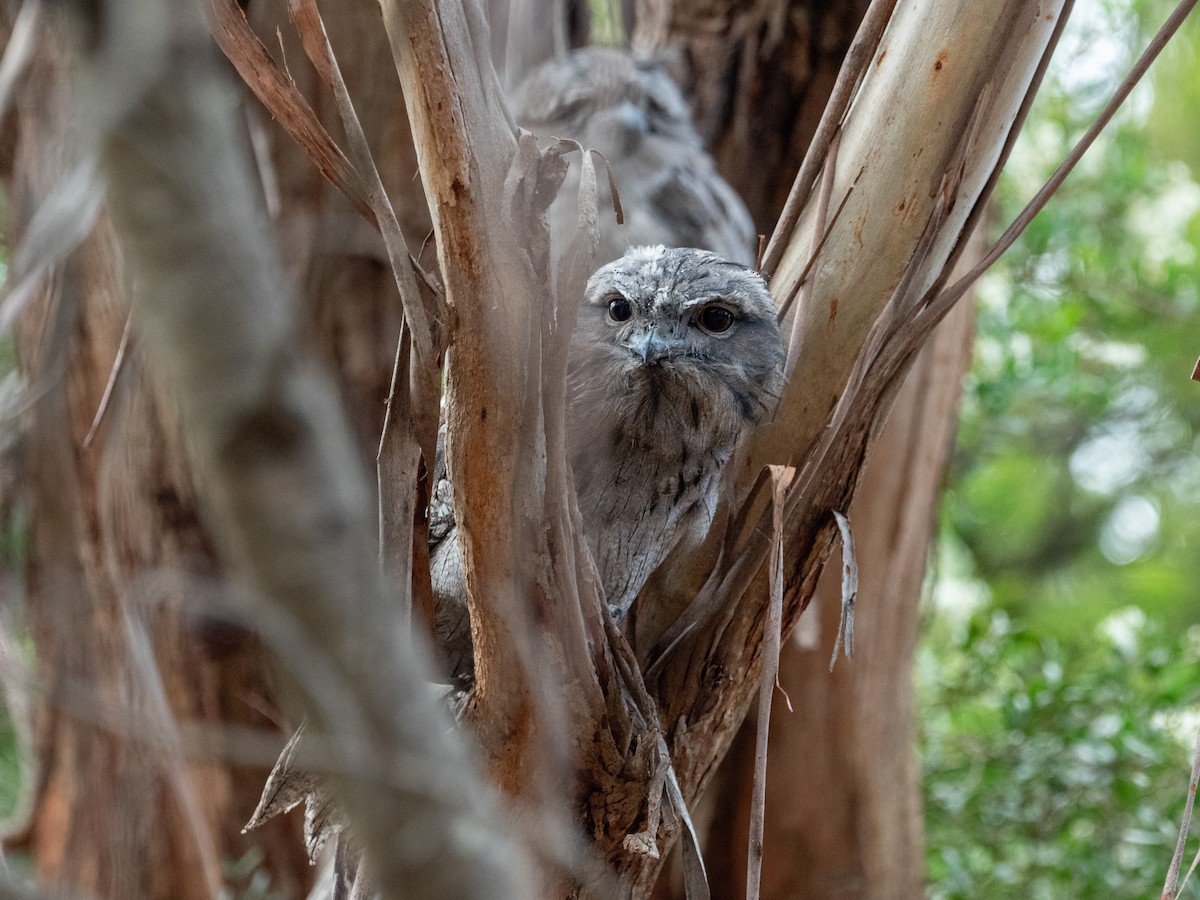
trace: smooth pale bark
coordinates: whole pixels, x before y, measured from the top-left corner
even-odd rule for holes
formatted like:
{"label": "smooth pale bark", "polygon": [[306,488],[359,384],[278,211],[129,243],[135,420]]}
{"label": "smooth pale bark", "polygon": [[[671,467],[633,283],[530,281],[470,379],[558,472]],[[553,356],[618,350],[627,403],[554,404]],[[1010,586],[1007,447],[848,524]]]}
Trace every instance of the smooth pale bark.
{"label": "smooth pale bark", "polygon": [[[848,508],[875,425],[871,420],[887,408],[911,357],[905,348],[928,327],[915,312],[924,290],[935,282],[963,237],[962,228],[982,199],[1049,42],[1061,5],[1010,2],[985,9],[965,2],[901,3],[876,53],[844,126],[827,211],[830,218],[854,185],[820,255],[800,307],[796,365],[774,424],[756,434],[745,459],[738,493],[744,493],[764,463],[809,462],[788,517],[785,629],[790,631],[816,585],[816,574],[830,549],[834,530],[830,510]],[[676,647],[654,686],[665,721],[675,723],[674,756],[688,800],[698,795],[727,746],[758,677],[766,589],[761,574],[766,544],[761,526],[732,536],[741,553],[728,556],[709,581],[710,617]],[[821,190],[814,191],[771,285],[779,298],[794,293],[813,247]],[[869,353],[859,359],[869,332],[886,306],[888,311]],[[856,382],[831,418],[857,364]],[[905,296],[887,306],[898,286],[908,286]]]}
{"label": "smooth pale bark", "polygon": [[[839,618],[840,568],[834,555],[815,593],[821,600],[803,618],[804,648],[790,641],[781,660],[780,680],[790,704],[777,694],[771,728],[764,846],[763,897],[922,897],[924,890],[923,830],[912,690],[913,653],[928,545],[934,532],[942,466],[956,419],[959,384],[972,338],[970,306],[965,303],[937,332],[908,377],[870,460],[850,512],[861,567],[855,662],[840,661],[832,676],[827,665]],[[638,43],[682,48],[673,58],[699,124],[725,175],[748,201],[765,231],[778,215],[867,4],[828,4],[820,0],[802,0],[746,11],[734,2],[702,4],[660,1],[643,3]],[[704,850],[716,896],[736,898],[744,893],[755,723],[750,716],[700,806],[711,821]],[[654,896],[683,898],[682,884],[659,884]],[[752,156],[762,164],[747,167],[740,162]]]}
{"label": "smooth pale bark", "polygon": [[[1045,49],[1059,9],[1012,1],[986,10],[960,0],[935,3],[900,3],[843,129],[827,211],[837,209],[850,184],[855,186],[835,224],[800,308],[796,367],[775,424],[756,437],[745,456],[741,495],[765,462],[809,462],[789,512],[787,627],[794,625],[829,548],[830,510],[849,506],[867,447],[912,355],[899,349],[928,327],[914,315],[915,301],[940,275],[990,180]],[[543,288],[521,278],[518,255],[495,208],[516,146],[481,50],[487,39],[457,5],[441,7],[439,19],[426,4],[386,4],[384,8],[405,89],[456,322],[448,388],[451,400],[449,424],[456,503],[468,533],[464,545],[482,696],[478,721],[486,746],[500,733],[512,737],[493,752],[493,774],[510,789],[533,727],[533,693],[524,681],[517,617],[505,604],[524,587],[514,573],[520,541],[529,539],[528,496],[538,509],[540,449],[525,372],[541,358],[522,323]],[[757,678],[762,629],[761,535],[748,525],[730,538],[730,552],[710,583],[714,613],[671,652],[653,686],[684,796],[694,801],[726,748]],[[794,290],[814,244],[819,190],[789,244],[772,286],[782,299]],[[660,864],[657,859],[616,855],[633,896],[649,890]],[[902,278],[910,290],[890,307],[892,330],[860,360],[860,350]],[[826,426],[858,359],[861,377],[830,431]],[[837,436],[816,458],[807,458],[822,433]],[[572,564],[550,567],[569,578]],[[554,635],[570,647],[576,633]],[[535,475],[535,484],[521,483],[520,472]],[[548,451],[548,466],[561,461]]]}
{"label": "smooth pale bark", "polygon": [[[808,284],[788,352],[797,359],[775,423],[758,434],[744,477],[751,478],[761,465],[799,460],[814,445],[847,381],[865,336],[904,276],[911,278],[913,295],[919,297],[939,278],[999,161],[1015,119],[1054,31],[1063,3],[1016,0],[985,4],[959,0],[919,2],[899,2],[842,130],[829,204],[830,216],[846,200],[834,223],[819,222],[816,191],[791,238],[772,285],[779,297],[789,295],[809,265],[816,235],[828,234]],[[942,219],[917,270],[906,275],[922,233],[935,214]]]}
{"label": "smooth pale bark", "polygon": [[[804,636],[785,651],[771,724],[762,897],[767,898],[919,898],[924,896],[924,844],[913,686],[913,659],[927,559],[934,536],[944,466],[952,445],[962,375],[969,364],[974,315],[966,302],[947,317],[909,374],[871,456],[850,513],[859,567],[854,659],[839,658],[831,675],[828,662],[839,621],[841,569],[837,552],[829,561],[799,630]],[[708,848],[716,878],[728,878],[730,898],[738,897],[745,867],[748,796],[744,788],[754,764],[748,740],[735,743],[714,790],[722,824],[710,830]]]}

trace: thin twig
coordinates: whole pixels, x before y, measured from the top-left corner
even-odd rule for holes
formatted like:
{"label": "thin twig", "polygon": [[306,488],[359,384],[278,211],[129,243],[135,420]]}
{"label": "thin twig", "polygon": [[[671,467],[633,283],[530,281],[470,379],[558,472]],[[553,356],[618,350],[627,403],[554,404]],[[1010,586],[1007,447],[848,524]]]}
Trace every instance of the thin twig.
{"label": "thin twig", "polygon": [[846,190],[836,210],[830,219],[819,241],[791,291],[781,304],[777,313],[777,322],[782,323],[786,317],[808,279],[823,249],[830,237],[846,206],[848,201],[865,169],[861,169],[854,181]]}
{"label": "thin twig", "polygon": [[211,896],[219,896],[221,872],[220,856],[203,812],[197,789],[185,764],[183,741],[167,697],[166,689],[156,660],[152,640],[143,622],[127,607],[123,610],[124,640],[132,676],[137,682],[135,703],[153,735],[153,742],[159,749],[153,761],[186,825],[191,848],[201,860],[200,868]]}
{"label": "thin twig", "polygon": [[0,62],[0,116],[7,111],[12,91],[19,77],[23,73],[37,46],[36,33],[41,11],[41,0],[25,0],[21,6],[11,30],[9,39]]}
{"label": "thin twig", "polygon": [[1186,884],[1200,863],[1200,850],[1198,850],[1196,854],[1195,854],[1187,872],[1179,885],[1179,891],[1181,892],[1186,886]]}
{"label": "thin twig", "polygon": [[[832,224],[828,222],[830,201],[836,172],[837,153],[841,140],[841,131],[839,126],[831,139],[824,163],[817,205],[815,226],[811,236],[812,246],[809,261],[805,268],[805,277],[800,280],[796,291],[789,300],[795,299],[795,303],[801,308],[811,292],[813,282],[806,274],[815,266],[822,248],[832,230]],[[784,380],[789,380],[794,370],[800,347],[805,320],[805,316],[797,312],[793,319],[788,345],[784,369]]]}
{"label": "thin twig", "polygon": [[759,900],[765,821],[766,781],[769,729],[773,692],[778,675],[781,646],[783,595],[783,547],[785,496],[797,472],[793,467],[769,466],[773,496],[772,509],[773,531],[769,568],[770,592],[767,614],[764,625],[763,654],[763,667],[760,686],[748,850],[746,900]]}
{"label": "thin twig", "polygon": [[111,397],[119,374],[122,369],[129,338],[131,316],[127,314],[121,337],[102,396],[90,427],[82,442],[82,447],[85,451],[90,448],[109,406]]}
{"label": "thin twig", "polygon": [[[1200,783],[1200,728],[1198,728],[1196,741],[1193,753],[1192,767],[1185,806],[1176,847],[1169,868],[1162,894],[1162,900],[1174,900],[1183,885],[1177,885],[1185,844],[1190,825],[1198,783]],[[1184,879],[1184,885],[1195,866],[1194,862]]]}
{"label": "thin twig", "polygon": [[233,65],[244,82],[272,116],[307,154],[319,171],[347,197],[358,212],[375,228],[379,227],[358,173],[326,131],[290,76],[281,71],[260,39],[255,35],[235,0],[210,0],[212,32],[221,50]]}
{"label": "thin twig", "polygon": [[931,296],[939,292],[956,269],[957,264],[988,207],[988,203],[1012,153],[1033,105],[1075,4],[1075,0],[1064,0],[1061,10],[1034,74],[991,172],[978,196],[978,200],[966,218],[957,243],[951,252],[941,272],[926,292],[926,296]]}
{"label": "thin twig", "polygon": [[414,350],[421,367],[432,365],[434,337],[428,311],[424,307],[408,249],[392,205],[384,188],[375,162],[343,78],[315,0],[288,0],[288,9],[305,51],[320,75],[333,90],[337,107],[348,141],[352,162],[364,182],[367,200],[378,224],[402,303],[405,316],[412,333]]}
{"label": "thin twig", "polygon": [[384,538],[385,526],[383,473],[381,465],[387,436],[392,417],[394,403],[403,353],[405,327],[403,324],[398,336],[387,398],[385,402],[384,418],[381,429],[375,460],[376,465],[378,530],[379,534],[379,563],[382,569],[385,562],[385,543]]}

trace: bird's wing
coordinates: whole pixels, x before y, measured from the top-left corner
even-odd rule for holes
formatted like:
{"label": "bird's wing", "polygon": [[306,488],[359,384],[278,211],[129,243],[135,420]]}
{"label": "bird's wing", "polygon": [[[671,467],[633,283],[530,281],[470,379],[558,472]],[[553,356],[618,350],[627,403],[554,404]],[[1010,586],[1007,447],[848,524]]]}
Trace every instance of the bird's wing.
{"label": "bird's wing", "polygon": [[438,429],[429,508],[428,533],[429,548],[432,555],[451,533],[456,523],[451,487],[448,477],[445,458],[445,444],[446,440],[445,421],[444,416]]}
{"label": "bird's wing", "polygon": [[435,604],[434,635],[450,682],[462,688],[468,686],[473,679],[473,654],[463,566],[456,533],[457,525],[450,482],[448,478],[445,455],[446,433],[444,414],[438,432],[433,473],[433,487],[430,498],[428,535],[430,555],[430,572]]}

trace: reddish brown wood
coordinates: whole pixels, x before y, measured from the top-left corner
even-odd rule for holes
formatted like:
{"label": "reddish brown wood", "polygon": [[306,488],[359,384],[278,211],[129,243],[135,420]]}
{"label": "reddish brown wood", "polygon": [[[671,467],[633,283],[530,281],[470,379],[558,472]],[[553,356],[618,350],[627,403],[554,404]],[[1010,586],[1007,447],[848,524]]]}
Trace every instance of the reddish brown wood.
{"label": "reddish brown wood", "polygon": [[[304,857],[299,815],[279,819],[246,836],[240,832],[258,800],[269,766],[196,763],[187,774],[201,800],[202,828],[214,842],[217,867],[202,865],[172,791],[138,741],[93,724],[64,704],[78,693],[87,709],[102,702],[122,708],[137,700],[128,687],[131,662],[121,640],[121,617],[148,594],[147,622],[172,710],[183,722],[271,729],[283,725],[256,641],[239,629],[210,618],[179,615],[179,605],[215,590],[220,573],[202,523],[170,411],[151,395],[132,347],[97,440],[87,452],[79,447],[100,401],[124,323],[127,300],[106,224],[85,244],[69,284],[81,307],[69,352],[69,426],[34,431],[44,452],[26,453],[30,531],[29,598],[40,672],[47,681],[73,693],[39,706],[37,735],[44,769],[27,839],[44,878],[82,892],[111,897],[208,897],[221,862],[240,859],[252,846],[264,849],[273,887],[286,896],[302,896],[313,873]],[[295,272],[310,285],[313,342],[336,364],[368,459],[377,440],[400,320],[394,283],[373,230],[286,138],[275,143],[282,207],[280,235],[294,252]],[[396,79],[376,76],[391,65],[376,10],[336,18],[333,39],[348,48],[341,57],[379,156],[384,178],[395,188],[414,251],[427,236],[428,226]],[[36,204],[56,178],[45,153],[68,110],[63,54],[41,54],[18,99],[13,166],[6,179],[10,237],[16,244]],[[42,297],[20,329],[25,370],[37,372],[48,297]],[[333,133],[338,133],[330,100],[315,84],[306,84]],[[50,497],[72,497],[55,525]],[[306,64],[298,50],[288,60],[302,79]]]}

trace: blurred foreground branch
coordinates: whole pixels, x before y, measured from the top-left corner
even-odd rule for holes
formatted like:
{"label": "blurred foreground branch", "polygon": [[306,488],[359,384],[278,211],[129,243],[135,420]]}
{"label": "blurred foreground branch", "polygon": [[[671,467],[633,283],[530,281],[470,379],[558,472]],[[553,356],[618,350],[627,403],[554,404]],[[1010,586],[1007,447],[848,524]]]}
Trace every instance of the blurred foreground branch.
{"label": "blurred foreground branch", "polygon": [[214,530],[227,559],[250,588],[250,611],[269,624],[268,633],[317,731],[336,743],[339,765],[330,775],[384,894],[399,896],[407,885],[420,884],[428,897],[529,896],[522,853],[504,835],[463,743],[425,685],[425,654],[403,634],[398,606],[384,591],[376,559],[372,497],[331,383],[295,352],[295,306],[271,244],[237,121],[235,95],[220,74],[199,8],[188,0],[152,5],[116,0],[93,6],[81,82],[81,107],[98,145],[116,227],[138,287],[133,325],[158,379],[177,400]]}

